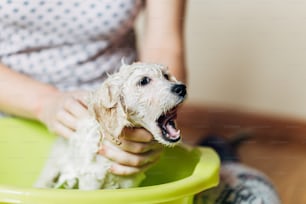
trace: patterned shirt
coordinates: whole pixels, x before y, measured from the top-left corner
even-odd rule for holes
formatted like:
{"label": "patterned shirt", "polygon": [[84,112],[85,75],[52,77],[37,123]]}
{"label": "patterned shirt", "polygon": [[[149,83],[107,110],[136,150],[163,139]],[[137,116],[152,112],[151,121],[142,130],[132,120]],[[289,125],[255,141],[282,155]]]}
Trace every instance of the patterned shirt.
{"label": "patterned shirt", "polygon": [[134,21],[142,6],[141,0],[39,0],[0,0],[0,63],[1,63],[18,72],[29,76],[39,81],[53,85],[62,90],[89,89],[97,87],[109,73],[113,72],[120,67],[122,57],[126,63],[130,63],[136,60],[135,38],[133,28]]}

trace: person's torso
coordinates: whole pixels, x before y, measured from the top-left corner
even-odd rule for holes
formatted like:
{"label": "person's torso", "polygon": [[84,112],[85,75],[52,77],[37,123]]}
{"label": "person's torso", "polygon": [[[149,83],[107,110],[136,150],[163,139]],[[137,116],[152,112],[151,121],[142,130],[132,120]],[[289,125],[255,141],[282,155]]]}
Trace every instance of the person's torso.
{"label": "person's torso", "polygon": [[4,0],[0,2],[0,62],[6,65],[16,71],[30,76],[40,81],[52,84],[63,90],[70,90],[80,88],[89,88],[97,86],[105,77],[107,73],[113,72],[120,65],[122,57],[128,63],[134,61],[136,57],[135,44],[133,32],[133,27],[134,21],[141,7],[141,0],[65,0]]}

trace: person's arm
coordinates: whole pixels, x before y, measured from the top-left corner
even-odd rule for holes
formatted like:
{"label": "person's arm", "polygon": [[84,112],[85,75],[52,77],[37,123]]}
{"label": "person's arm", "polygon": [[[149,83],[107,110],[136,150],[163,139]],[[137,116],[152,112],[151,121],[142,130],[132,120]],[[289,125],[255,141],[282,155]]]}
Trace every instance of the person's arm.
{"label": "person's arm", "polygon": [[55,88],[49,85],[41,83],[30,78],[24,75],[14,71],[2,64],[0,64],[0,110],[7,113],[18,116],[33,119],[37,119],[39,112],[46,100],[59,92]]}
{"label": "person's arm", "polygon": [[179,80],[185,82],[187,81],[187,76],[185,67],[184,34],[185,8],[186,4],[186,0],[146,0],[145,21],[144,39],[140,45],[140,61],[159,63],[167,65],[169,67],[169,71]]}
{"label": "person's arm", "polygon": [[[184,47],[184,36],[183,34],[185,6],[185,0],[146,0],[146,23],[144,40],[141,42],[140,53],[140,60],[146,62],[158,63],[167,65],[169,67],[169,71],[179,80],[185,82],[187,81],[185,66]],[[141,128],[130,129],[126,128],[125,133],[120,139],[122,143],[127,145],[120,146],[117,150],[121,148],[123,151],[117,151],[111,147],[104,145],[99,153],[117,162],[112,166],[111,171],[113,174],[126,175],[132,174],[146,169],[157,161],[160,155],[160,145],[153,141],[153,136],[145,130]]]}
{"label": "person's arm", "polygon": [[[52,131],[58,135],[68,138],[73,135],[75,128],[76,130],[77,120],[87,114],[87,108],[84,103],[86,92],[61,92],[54,87],[37,81],[27,76],[14,71],[0,63],[0,111],[17,116],[42,121]],[[129,175],[141,171],[151,165],[160,155],[159,145],[152,144],[153,137],[146,131],[142,129],[135,129],[125,128],[125,137],[121,138],[123,145],[114,150],[114,147],[104,147],[104,151],[100,150],[100,153],[115,161],[111,171],[116,174],[121,175]]]}
{"label": "person's arm", "polygon": [[87,114],[86,108],[83,102],[83,93],[67,93],[59,91],[54,87],[35,80],[27,76],[14,71],[2,64],[0,64],[0,111],[6,113],[17,116],[41,121],[52,131],[62,136],[67,137],[71,136],[76,126],[76,120],[86,114]]}

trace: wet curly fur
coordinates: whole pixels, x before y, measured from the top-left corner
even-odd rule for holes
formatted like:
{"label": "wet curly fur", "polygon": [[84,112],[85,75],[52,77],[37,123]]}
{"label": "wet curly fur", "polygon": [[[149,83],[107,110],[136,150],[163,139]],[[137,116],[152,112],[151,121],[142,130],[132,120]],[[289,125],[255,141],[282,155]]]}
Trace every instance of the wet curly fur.
{"label": "wet curly fur", "polygon": [[166,146],[173,146],[179,143],[181,137],[173,124],[176,114],[176,107],[185,100],[186,90],[186,86],[168,74],[166,66],[156,64],[136,63],[129,65],[123,64],[118,72],[109,76],[99,89],[93,92],[88,99],[88,109],[91,116],[80,121],[75,135],[67,140],[61,137],[56,142],[45,167],[35,187],[46,188],[73,188],[89,190],[98,189],[102,189],[125,188],[138,186],[145,176],[143,172],[135,175],[127,176],[119,176],[111,174],[108,170],[112,162],[98,153],[101,143],[107,142],[111,145],[115,145],[104,138],[113,138],[114,142],[119,137],[124,127],[128,126],[133,127],[142,127],[149,131],[157,141]]}

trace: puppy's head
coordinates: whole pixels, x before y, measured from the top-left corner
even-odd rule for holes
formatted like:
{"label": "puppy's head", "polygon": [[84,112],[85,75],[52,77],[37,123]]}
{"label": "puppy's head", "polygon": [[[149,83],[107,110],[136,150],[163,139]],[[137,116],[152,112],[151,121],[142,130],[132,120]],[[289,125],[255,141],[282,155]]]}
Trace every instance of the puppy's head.
{"label": "puppy's head", "polygon": [[142,127],[146,129],[153,135],[156,140],[165,145],[172,146],[181,140],[180,130],[177,130],[175,121],[176,117],[177,108],[184,100],[186,96],[186,87],[183,83],[179,82],[172,76],[168,72],[166,66],[155,64],[135,63],[131,65],[123,65],[118,73],[112,75],[103,83],[101,87],[94,95],[92,103],[92,108],[96,118],[103,130],[108,132],[114,137],[118,137],[125,126]]}

